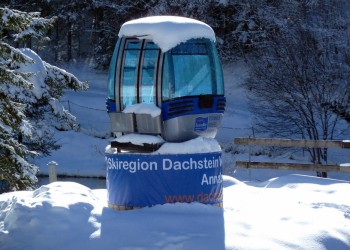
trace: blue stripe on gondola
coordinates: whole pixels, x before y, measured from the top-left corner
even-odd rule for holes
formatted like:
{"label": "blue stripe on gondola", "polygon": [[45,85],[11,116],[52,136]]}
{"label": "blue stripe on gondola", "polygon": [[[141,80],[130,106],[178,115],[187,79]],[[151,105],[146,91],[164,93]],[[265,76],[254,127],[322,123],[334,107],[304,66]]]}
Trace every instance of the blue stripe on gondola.
{"label": "blue stripe on gondola", "polygon": [[[187,115],[199,114],[216,113],[224,113],[226,104],[226,100],[224,96],[213,96],[213,105],[209,108],[199,108],[199,102],[200,96],[196,96],[194,97],[186,97],[178,98],[168,101],[162,103],[161,107],[162,111],[162,115],[163,121],[182,116]],[[107,112],[116,112],[116,102],[110,99],[106,99],[106,104]]]}
{"label": "blue stripe on gondola", "polygon": [[184,97],[171,100],[163,102],[161,106],[162,111],[162,115],[163,121],[182,116],[189,115],[197,114],[218,113],[224,113],[226,102],[225,96],[213,96],[213,105],[209,108],[200,108],[199,105],[200,96],[195,96],[193,97]]}

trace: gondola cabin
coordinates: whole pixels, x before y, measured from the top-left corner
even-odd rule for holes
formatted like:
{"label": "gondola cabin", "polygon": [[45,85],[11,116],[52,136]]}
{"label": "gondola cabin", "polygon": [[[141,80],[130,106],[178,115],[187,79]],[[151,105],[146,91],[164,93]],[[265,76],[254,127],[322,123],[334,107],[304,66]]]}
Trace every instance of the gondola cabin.
{"label": "gondola cabin", "polygon": [[121,27],[110,65],[109,74],[107,107],[112,125],[112,132],[119,133],[132,133],[160,135],[168,142],[181,142],[200,136],[213,138],[216,134],[222,118],[225,107],[224,86],[222,70],[217,50],[215,46],[215,35],[212,29],[205,23],[188,18],[165,16],[143,18],[127,22]]}

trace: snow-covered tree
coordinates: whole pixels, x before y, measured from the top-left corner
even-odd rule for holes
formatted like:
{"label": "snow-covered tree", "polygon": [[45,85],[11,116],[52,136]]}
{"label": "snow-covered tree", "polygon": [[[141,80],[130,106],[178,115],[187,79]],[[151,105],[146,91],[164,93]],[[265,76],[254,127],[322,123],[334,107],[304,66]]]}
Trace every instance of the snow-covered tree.
{"label": "snow-covered tree", "polygon": [[[349,78],[350,66],[348,58],[350,54],[349,47],[349,22],[347,16],[348,5],[346,1],[313,0],[315,1],[281,1],[277,7],[270,8],[269,12],[274,9],[273,17],[278,27],[274,36],[269,37],[269,44],[264,48],[251,60],[252,70],[252,77],[248,83],[248,88],[253,97],[252,105],[257,118],[257,124],[262,131],[267,132],[274,136],[319,140],[333,139],[340,134],[344,127],[341,123],[340,115],[330,109],[333,103],[346,108],[349,104],[350,85]],[[327,149],[309,149],[311,160],[316,163],[327,162]],[[266,19],[273,16],[266,15]]]}
{"label": "snow-covered tree", "polygon": [[[54,19],[41,18],[39,13],[33,12],[28,13],[6,8],[0,8],[0,110],[1,114],[0,121],[0,179],[5,179],[12,190],[21,190],[33,187],[36,182],[37,167],[28,162],[28,157],[39,154],[30,148],[47,153],[46,146],[50,149],[55,148],[49,130],[50,124],[60,128],[74,125],[74,117],[64,110],[58,99],[63,93],[63,89],[70,88],[78,90],[87,88],[86,83],[82,83],[72,75],[58,68],[43,62],[33,51],[16,49],[7,43],[10,36],[16,41],[27,39],[47,40],[46,31],[52,26]],[[51,123],[56,120],[56,124]],[[36,146],[41,143],[41,147]]]}
{"label": "snow-covered tree", "polygon": [[29,73],[33,74],[29,77],[29,81],[34,84],[34,88],[30,90],[24,90],[26,96],[30,97],[30,101],[26,103],[25,115],[30,121],[32,125],[35,129],[32,132],[30,140],[24,140],[23,143],[27,145],[29,149],[34,150],[42,155],[48,155],[53,149],[57,149],[58,145],[55,143],[53,134],[55,129],[60,130],[68,130],[76,128],[76,120],[63,106],[59,101],[59,99],[63,94],[64,89],[72,89],[77,90],[82,89],[86,89],[86,84],[81,82],[73,75],[61,69],[42,61],[40,57],[33,51],[29,49],[19,49],[23,54],[29,57],[33,61],[29,63],[20,64],[16,72]]}

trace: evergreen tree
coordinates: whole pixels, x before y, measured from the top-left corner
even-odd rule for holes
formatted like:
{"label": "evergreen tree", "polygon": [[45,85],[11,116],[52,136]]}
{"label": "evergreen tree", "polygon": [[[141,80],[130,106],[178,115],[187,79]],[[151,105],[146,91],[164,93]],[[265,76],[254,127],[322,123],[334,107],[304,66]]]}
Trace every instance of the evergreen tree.
{"label": "evergreen tree", "polygon": [[[28,157],[37,155],[38,153],[30,149],[25,143],[30,144],[39,139],[38,132],[38,120],[44,117],[49,118],[55,116],[59,120],[69,121],[71,125],[74,121],[74,118],[60,106],[57,100],[63,93],[63,88],[84,89],[87,87],[85,83],[81,83],[73,76],[62,70],[41,61],[39,57],[35,57],[35,54],[29,50],[20,50],[13,47],[7,43],[11,35],[17,41],[22,41],[28,39],[36,39],[42,41],[47,39],[45,35],[47,29],[52,26],[54,19],[49,19],[41,18],[39,13],[32,12],[28,13],[6,8],[0,8],[0,110],[1,114],[0,121],[0,179],[5,179],[9,184],[10,190],[22,190],[34,187],[36,180],[37,167],[28,162]],[[33,72],[32,69],[36,69],[37,62],[42,62],[43,70]],[[43,148],[45,148],[45,132],[41,143]],[[43,119],[44,122],[50,119]],[[68,124],[60,122],[59,124]]]}
{"label": "evergreen tree", "polygon": [[16,71],[26,73],[33,73],[28,79],[35,85],[31,91],[23,90],[24,94],[32,99],[26,105],[24,113],[31,123],[35,128],[32,132],[30,140],[24,140],[23,143],[28,146],[29,149],[37,152],[41,155],[49,155],[51,151],[59,148],[59,146],[55,143],[53,134],[55,129],[60,130],[68,130],[76,128],[76,120],[63,106],[59,101],[59,99],[63,94],[64,89],[72,89],[77,90],[82,89],[86,89],[86,84],[81,82],[73,75],[43,61],[41,59],[35,52],[29,49],[21,49],[20,51],[34,61],[32,63],[20,64]]}

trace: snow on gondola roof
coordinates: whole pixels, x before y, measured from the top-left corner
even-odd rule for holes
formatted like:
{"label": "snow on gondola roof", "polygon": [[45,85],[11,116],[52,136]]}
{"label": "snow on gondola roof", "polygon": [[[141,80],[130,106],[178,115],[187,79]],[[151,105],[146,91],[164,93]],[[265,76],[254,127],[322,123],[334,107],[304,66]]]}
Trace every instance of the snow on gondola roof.
{"label": "snow on gondola roof", "polygon": [[152,16],[129,21],[123,24],[121,28],[118,36],[134,37],[151,40],[158,45],[163,52],[167,51],[179,44],[193,38],[207,38],[215,42],[215,34],[212,28],[208,25],[200,21],[189,18],[174,16]]}

